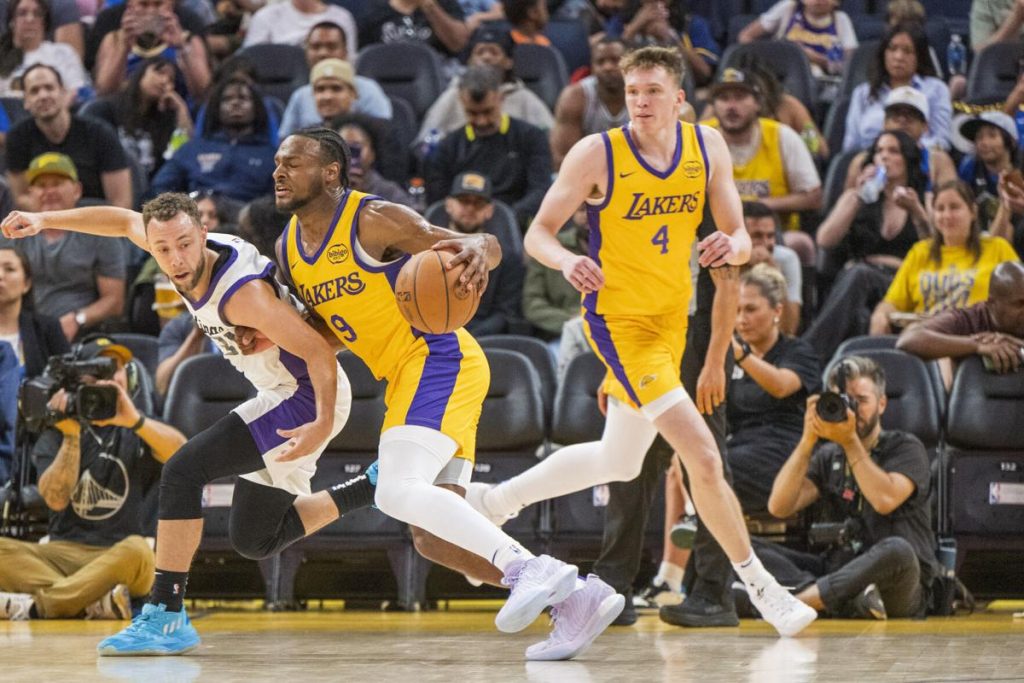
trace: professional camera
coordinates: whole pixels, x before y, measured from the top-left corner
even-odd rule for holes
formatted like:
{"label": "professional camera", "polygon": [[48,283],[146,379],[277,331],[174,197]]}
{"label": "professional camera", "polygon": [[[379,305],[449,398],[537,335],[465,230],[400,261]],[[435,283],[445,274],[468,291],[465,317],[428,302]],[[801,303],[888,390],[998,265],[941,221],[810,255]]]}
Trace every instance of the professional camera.
{"label": "professional camera", "polygon": [[[98,357],[87,360],[76,360],[74,353],[50,357],[42,375],[22,383],[19,392],[19,410],[30,431],[37,431],[69,417],[89,422],[108,419],[116,416],[119,391],[116,387],[85,384],[82,379],[87,376],[97,379],[111,379],[117,370],[117,363],[112,358]],[[59,389],[64,389],[69,397],[64,412],[53,411],[47,403]]]}
{"label": "professional camera", "polygon": [[832,423],[841,423],[847,420],[847,409],[857,413],[857,400],[846,393],[846,366],[841,362],[837,373],[837,391],[825,391],[820,394],[816,407],[817,414],[822,420]]}
{"label": "professional camera", "polygon": [[849,518],[842,522],[825,522],[812,524],[808,532],[808,542],[813,547],[828,547],[849,549],[856,553],[863,545],[862,537],[863,527],[862,522],[856,518]]}

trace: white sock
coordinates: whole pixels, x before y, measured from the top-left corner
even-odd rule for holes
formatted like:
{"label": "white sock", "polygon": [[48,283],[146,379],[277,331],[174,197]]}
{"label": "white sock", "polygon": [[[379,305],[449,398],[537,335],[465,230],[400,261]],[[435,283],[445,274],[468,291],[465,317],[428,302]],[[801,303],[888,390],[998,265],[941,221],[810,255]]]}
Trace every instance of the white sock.
{"label": "white sock", "polygon": [[381,511],[398,520],[421,528],[439,538],[481,556],[502,570],[517,559],[528,560],[534,556],[473,508],[461,497],[452,491],[435,486],[433,482],[455,451],[456,443],[439,432],[421,427],[403,426],[390,430],[383,435],[379,449],[379,471],[375,501]]}
{"label": "white sock", "polygon": [[739,577],[748,588],[758,588],[770,583],[774,582],[774,577],[768,572],[752,549],[749,558],[743,562],[731,564]]}
{"label": "white sock", "polygon": [[526,471],[488,490],[483,497],[484,506],[494,515],[507,515],[517,512],[528,505],[614,481],[630,481],[639,475],[645,454],[657,435],[657,430],[642,414],[613,400],[609,405],[608,415],[601,441],[577,444],[560,449]]}
{"label": "white sock", "polygon": [[654,580],[654,583],[663,583],[669,587],[673,592],[679,593],[682,589],[682,581],[684,573],[684,568],[670,562],[662,561],[660,565],[658,573]]}

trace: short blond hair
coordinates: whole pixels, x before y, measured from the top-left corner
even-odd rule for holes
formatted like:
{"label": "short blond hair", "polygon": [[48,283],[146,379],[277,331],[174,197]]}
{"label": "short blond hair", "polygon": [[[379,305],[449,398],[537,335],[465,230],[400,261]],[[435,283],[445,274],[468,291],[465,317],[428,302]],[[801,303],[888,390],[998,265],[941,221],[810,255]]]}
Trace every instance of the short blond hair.
{"label": "short blond hair", "polygon": [[681,84],[686,71],[684,58],[678,49],[658,46],[647,46],[629,52],[623,56],[620,62],[620,69],[624,76],[631,71],[652,69],[661,67],[674,76],[675,80]]}

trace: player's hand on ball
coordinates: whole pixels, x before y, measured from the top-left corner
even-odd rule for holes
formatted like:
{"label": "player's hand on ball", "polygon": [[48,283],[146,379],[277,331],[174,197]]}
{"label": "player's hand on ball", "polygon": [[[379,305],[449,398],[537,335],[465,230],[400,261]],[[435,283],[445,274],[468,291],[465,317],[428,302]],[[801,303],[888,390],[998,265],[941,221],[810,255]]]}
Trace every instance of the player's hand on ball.
{"label": "player's hand on ball", "polygon": [[9,239],[19,239],[31,236],[39,233],[42,228],[42,219],[39,214],[17,211],[12,211],[0,224],[0,230],[2,230],[3,236]]}
{"label": "player's hand on ball", "polygon": [[487,254],[487,239],[481,236],[478,240],[465,238],[440,241],[433,245],[433,250],[445,250],[454,253],[454,257],[447,264],[447,270],[452,270],[465,263],[465,271],[461,274],[457,287],[463,290],[463,293],[472,292],[480,293],[487,287],[489,270]]}
{"label": "player's hand on ball", "polygon": [[730,258],[735,255],[735,247],[730,236],[720,231],[715,232],[699,242],[697,246],[700,253],[698,261],[700,266],[706,268],[720,267],[729,263]]}
{"label": "player's hand on ball", "polygon": [[331,418],[307,423],[293,429],[278,429],[276,434],[289,440],[286,447],[275,459],[279,462],[286,462],[295,460],[315,452],[317,448],[329,438],[333,423],[333,415]]}
{"label": "player's hand on ball", "polygon": [[582,255],[572,255],[565,258],[562,263],[561,268],[564,277],[575,289],[585,294],[597,291],[605,284],[604,275],[599,266],[589,257]]}

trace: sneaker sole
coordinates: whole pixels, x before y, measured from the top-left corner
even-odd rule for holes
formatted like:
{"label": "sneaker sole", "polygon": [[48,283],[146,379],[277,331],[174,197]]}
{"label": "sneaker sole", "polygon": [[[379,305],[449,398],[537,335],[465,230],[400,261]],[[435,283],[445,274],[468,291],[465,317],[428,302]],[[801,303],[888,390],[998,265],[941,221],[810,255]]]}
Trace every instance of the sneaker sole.
{"label": "sneaker sole", "polygon": [[510,600],[506,602],[495,618],[495,625],[501,632],[512,633],[520,631],[531,625],[546,607],[563,601],[574,591],[579,569],[573,565],[565,565],[549,577],[545,583],[534,588],[533,592],[517,600],[517,605],[513,608],[509,608]]}
{"label": "sneaker sole", "polygon": [[784,629],[776,624],[771,624],[782,637],[792,637],[798,634],[817,619],[818,615],[817,611],[808,606],[806,611],[803,611],[802,616],[798,619],[787,625]]}
{"label": "sneaker sole", "polygon": [[740,625],[739,619],[735,613],[719,614],[710,616],[687,612],[668,611],[664,609],[659,611],[659,617],[661,621],[672,625],[690,628],[713,628],[736,627]]}
{"label": "sneaker sole", "polygon": [[525,658],[530,661],[545,661],[568,660],[575,658],[587,649],[601,633],[611,625],[623,610],[625,605],[625,598],[619,594],[613,594],[604,599],[577,638],[561,647],[549,649],[531,654],[528,648]]}
{"label": "sneaker sole", "polygon": [[160,649],[155,649],[131,651],[122,651],[111,648],[103,648],[97,647],[97,653],[101,656],[129,657],[140,656],[175,656],[185,654],[195,649],[199,646],[200,642],[196,643],[177,650],[172,651]]}
{"label": "sneaker sole", "polygon": [[696,531],[692,529],[672,529],[670,533],[670,540],[675,547],[683,550],[692,549],[694,542]]}

